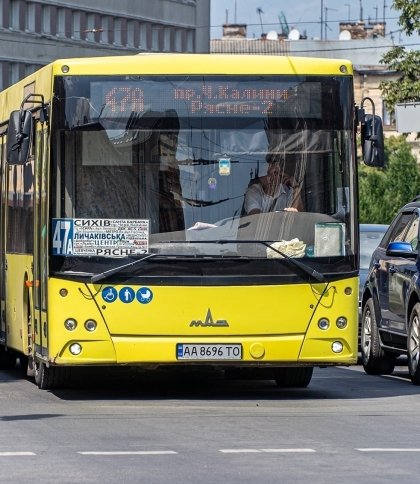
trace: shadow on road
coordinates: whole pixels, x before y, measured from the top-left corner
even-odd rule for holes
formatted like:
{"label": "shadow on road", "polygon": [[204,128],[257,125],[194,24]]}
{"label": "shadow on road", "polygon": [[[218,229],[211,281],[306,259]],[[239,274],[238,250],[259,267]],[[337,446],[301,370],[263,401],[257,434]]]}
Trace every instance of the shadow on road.
{"label": "shadow on road", "polygon": [[[66,389],[49,390],[62,400],[123,400],[127,399],[154,400],[189,400],[193,399],[209,401],[214,400],[273,400],[341,399],[345,400],[364,399],[418,395],[420,391],[420,387],[411,384],[406,366],[397,367],[391,376],[374,376],[366,375],[360,366],[345,368],[335,367],[316,368],[311,382],[307,388],[297,389],[278,388],[274,380],[265,379],[257,380],[227,378],[223,371],[201,369],[160,369],[148,371],[129,367],[104,367],[74,368],[71,381]],[[8,371],[0,371],[0,390],[5,383],[16,380],[26,379],[21,368]],[[36,386],[31,378],[30,383]]]}

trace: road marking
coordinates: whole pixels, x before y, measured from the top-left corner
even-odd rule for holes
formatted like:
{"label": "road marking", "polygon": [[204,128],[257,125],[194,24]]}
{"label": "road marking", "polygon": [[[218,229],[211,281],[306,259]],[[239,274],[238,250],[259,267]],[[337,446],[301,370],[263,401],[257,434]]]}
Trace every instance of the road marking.
{"label": "road marking", "polygon": [[260,453],[261,451],[257,449],[220,449],[219,451],[222,453]]}
{"label": "road marking", "polygon": [[37,455],[33,452],[0,452],[0,457],[15,456],[34,456]]}
{"label": "road marking", "polygon": [[237,453],[310,453],[317,452],[313,449],[303,448],[279,448],[277,449],[220,449],[219,451],[223,453],[232,453],[230,454]]}
{"label": "road marking", "polygon": [[361,452],[420,452],[420,448],[357,448],[355,449]]}
{"label": "road marking", "polygon": [[168,450],[170,451],[80,451],[76,453],[83,455],[102,455],[106,456],[113,455],[169,455],[178,454],[177,452]]}
{"label": "road marking", "polygon": [[313,449],[307,448],[281,448],[277,449],[261,449],[262,452],[271,453],[312,453],[317,452]]}

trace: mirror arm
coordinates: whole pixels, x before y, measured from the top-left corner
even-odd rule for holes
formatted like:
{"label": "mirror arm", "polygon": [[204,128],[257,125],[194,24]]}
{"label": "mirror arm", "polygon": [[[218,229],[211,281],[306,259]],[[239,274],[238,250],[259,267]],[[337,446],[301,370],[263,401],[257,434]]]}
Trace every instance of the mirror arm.
{"label": "mirror arm", "polygon": [[[33,103],[41,104],[43,106],[45,105],[44,98],[45,97],[41,94],[40,94],[30,93],[32,94],[28,94],[23,100],[20,107],[20,110],[23,110],[25,104],[30,102]],[[34,99],[36,98],[40,98],[40,100]]]}
{"label": "mirror arm", "polygon": [[365,121],[365,110],[364,105],[365,101],[369,101],[371,105],[373,120],[373,133],[375,133],[375,106],[374,102],[372,98],[365,96],[367,97],[362,98],[360,107],[359,112],[360,112],[359,117],[359,119],[363,125]]}
{"label": "mirror arm", "polygon": [[44,100],[44,96],[41,94],[31,93],[26,96],[23,100],[20,107],[20,111],[23,112],[24,108],[24,105],[28,103],[36,104],[40,104],[41,106],[41,122],[47,122],[48,120],[48,112],[47,107]]}

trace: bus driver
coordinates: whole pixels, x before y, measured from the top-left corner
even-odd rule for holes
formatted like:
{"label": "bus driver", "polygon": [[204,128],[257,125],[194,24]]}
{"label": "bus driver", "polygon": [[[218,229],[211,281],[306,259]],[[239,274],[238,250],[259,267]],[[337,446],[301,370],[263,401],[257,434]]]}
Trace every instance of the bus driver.
{"label": "bus driver", "polygon": [[258,213],[284,210],[285,211],[298,211],[304,209],[300,195],[300,188],[296,183],[294,178],[284,172],[282,164],[277,161],[275,162],[270,162],[267,170],[267,174],[258,178],[255,182],[250,184],[245,194],[244,208],[247,215],[257,214]]}

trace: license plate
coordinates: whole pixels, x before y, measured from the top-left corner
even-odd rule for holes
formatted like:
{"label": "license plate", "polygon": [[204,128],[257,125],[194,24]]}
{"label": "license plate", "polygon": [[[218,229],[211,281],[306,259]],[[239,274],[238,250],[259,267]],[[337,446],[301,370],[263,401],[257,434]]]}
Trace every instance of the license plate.
{"label": "license plate", "polygon": [[185,344],[179,343],[176,348],[177,352],[177,359],[180,360],[242,360],[242,346],[239,344]]}

